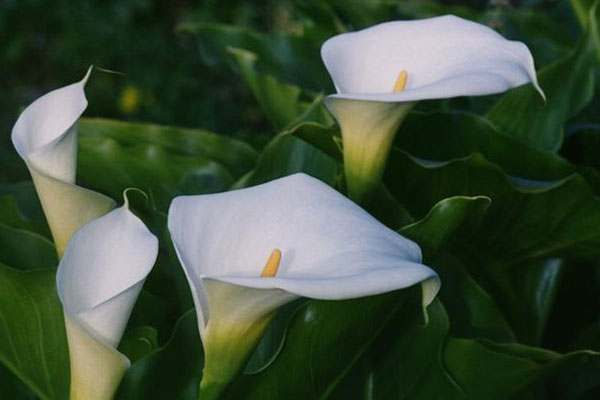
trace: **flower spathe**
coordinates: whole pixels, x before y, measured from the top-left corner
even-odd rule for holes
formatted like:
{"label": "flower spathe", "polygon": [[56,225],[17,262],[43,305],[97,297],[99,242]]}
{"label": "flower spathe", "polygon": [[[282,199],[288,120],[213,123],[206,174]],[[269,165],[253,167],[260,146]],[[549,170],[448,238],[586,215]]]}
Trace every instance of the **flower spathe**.
{"label": "flower spathe", "polygon": [[201,389],[209,390],[210,384],[225,384],[237,374],[261,336],[278,307],[301,296],[317,299],[341,300],[374,295],[423,283],[423,305],[431,303],[439,288],[439,280],[435,272],[421,263],[421,252],[418,245],[384,226],[358,206],[322,182],[303,174],[297,174],[257,186],[219,194],[179,197],[173,200],[169,212],[168,223],[174,245],[191,288],[196,308],[200,333],[205,351],[205,364]]}
{"label": "flower spathe", "polygon": [[129,209],[126,205],[88,223],[75,233],[69,243],[57,270],[57,289],[64,311],[71,366],[71,400],[108,400],[112,398],[124,373],[130,364],[129,360],[116,350],[143,283],[153,266],[158,252],[158,240]]}
{"label": "flower spathe", "polygon": [[507,40],[489,27],[451,15],[420,20],[387,22],[360,31],[341,34],[327,40],[321,48],[322,59],[334,83],[337,93],[327,97],[326,104],[339,123],[342,131],[347,184],[352,197],[360,201],[379,183],[396,130],[412,106],[419,100],[495,94],[531,82],[543,98],[543,93],[537,82],[533,58],[525,43]]}
{"label": "flower spathe", "polygon": [[91,73],[91,67],[81,81],[50,92],[37,99],[22,112],[12,130],[11,138],[18,153],[25,162],[30,172],[51,231],[59,256],[61,256],[72,234],[84,224],[90,220],[106,213],[114,207],[114,201],[99,193],[75,185],[77,150],[77,136],[76,123],[88,105],[83,89]]}

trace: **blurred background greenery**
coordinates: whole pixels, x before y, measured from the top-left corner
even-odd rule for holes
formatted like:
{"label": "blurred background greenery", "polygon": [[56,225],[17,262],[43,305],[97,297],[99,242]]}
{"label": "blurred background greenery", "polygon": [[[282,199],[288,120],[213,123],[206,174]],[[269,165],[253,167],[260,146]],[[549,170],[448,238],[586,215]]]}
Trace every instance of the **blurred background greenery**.
{"label": "blurred background greenery", "polygon": [[[96,73],[87,88],[90,105],[86,115],[202,128],[219,133],[251,139],[260,145],[271,129],[246,84],[225,66],[223,58],[210,51],[210,39],[194,34],[194,25],[219,23],[262,32],[291,33],[313,38],[314,44],[306,56],[312,56],[321,87],[314,89],[328,93],[333,89],[320,62],[319,45],[326,37],[346,29],[361,28],[384,20],[452,12],[486,22],[509,37],[526,41],[532,48],[539,66],[554,60],[567,51],[578,35],[577,24],[565,1],[486,1],[482,0],[446,1],[443,8],[437,8],[436,3],[411,0],[400,1],[358,0],[335,1],[278,0],[209,0],[197,2],[186,0],[79,1],[1,0],[0,5],[0,64],[2,71],[3,90],[0,96],[0,128],[4,133],[1,144],[3,168],[18,165],[16,155],[9,144],[9,132],[20,111],[33,100],[48,91],[74,81],[82,76],[90,64],[124,73],[124,76]],[[547,14],[533,15],[532,6],[550,10],[557,19],[550,21]],[[21,167],[22,173],[13,174],[16,181],[28,178]],[[525,33],[521,27],[524,23],[529,26]]]}

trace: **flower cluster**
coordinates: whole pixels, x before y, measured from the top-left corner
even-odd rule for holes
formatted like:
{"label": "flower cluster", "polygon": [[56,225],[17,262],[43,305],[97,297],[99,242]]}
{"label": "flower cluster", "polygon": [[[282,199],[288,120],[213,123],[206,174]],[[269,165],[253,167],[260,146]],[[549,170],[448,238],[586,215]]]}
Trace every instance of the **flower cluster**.
{"label": "flower cluster", "polygon": [[[445,16],[417,21],[396,21],[333,37],[322,45],[322,58],[338,92],[327,97],[326,104],[339,123],[342,133],[347,197],[317,179],[304,174],[295,174],[253,187],[215,194],[173,198],[168,215],[168,229],[193,297],[205,359],[199,394],[205,398],[217,397],[240,372],[280,307],[300,297],[329,300],[342,300],[375,295],[422,284],[422,306],[428,307],[441,287],[437,273],[423,264],[420,246],[383,225],[358,205],[367,202],[379,185],[394,137],[405,116],[418,100],[498,93],[531,82],[544,97],[537,83],[532,56],[524,43],[508,41],[487,27],[452,16]],[[117,350],[132,309],[158,254],[158,240],[128,207],[127,194],[123,206],[114,210],[115,202],[102,194],[76,185],[77,121],[87,106],[84,90],[91,68],[82,81],[46,94],[25,109],[14,126],[12,137],[15,148],[28,166],[53,235],[60,261],[55,282],[63,307],[70,354],[72,399],[111,399],[131,362]]]}

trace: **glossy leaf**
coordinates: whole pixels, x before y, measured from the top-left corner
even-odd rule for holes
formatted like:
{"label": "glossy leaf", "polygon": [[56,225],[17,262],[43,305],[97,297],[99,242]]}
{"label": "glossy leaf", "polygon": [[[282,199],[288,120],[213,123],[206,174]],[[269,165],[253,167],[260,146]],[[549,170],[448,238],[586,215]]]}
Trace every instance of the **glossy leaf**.
{"label": "glossy leaf", "polygon": [[434,257],[437,251],[444,246],[451,236],[455,235],[458,228],[465,224],[465,220],[472,219],[470,220],[480,219],[490,203],[490,199],[486,197],[459,197],[455,197],[444,199],[437,203],[422,220],[410,225],[406,226],[399,230],[399,233],[417,242],[420,246],[426,259],[430,259]]}
{"label": "glossy leaf", "polygon": [[93,138],[112,139],[125,146],[133,146],[143,144],[158,146],[170,154],[195,157],[215,161],[227,169],[233,176],[237,177],[243,174],[253,166],[257,155],[255,151],[246,143],[202,130],[151,124],[122,122],[115,120],[82,118],[78,124],[79,138]]}
{"label": "glossy leaf", "polygon": [[441,278],[443,283],[440,296],[451,317],[451,332],[461,336],[492,339],[502,341],[514,341],[514,336],[502,312],[494,300],[469,274],[459,260],[443,249],[452,241],[477,229],[490,203],[490,199],[485,197],[464,197],[458,196],[445,199],[437,203],[423,219],[403,228],[398,232],[418,242],[424,252],[425,261],[434,268]]}
{"label": "glossy leaf", "polygon": [[595,8],[590,11],[587,31],[572,54],[566,58],[541,70],[538,75],[540,85],[546,93],[547,103],[543,103],[534,89],[526,86],[514,90],[505,95],[490,111],[488,115],[491,121],[497,125],[503,132],[510,135],[523,142],[540,149],[556,152],[561,146],[564,139],[564,125],[568,119],[580,111],[592,99],[594,92],[594,71],[597,66],[597,53],[599,37]]}
{"label": "glossy leaf", "polygon": [[331,184],[335,181],[338,171],[338,167],[337,162],[320,150],[303,140],[288,134],[281,134],[273,139],[268,144],[259,158],[255,169],[235,184],[235,187],[244,187],[266,182],[271,180],[298,172],[303,172],[320,179],[325,182]]}
{"label": "glossy leaf", "polygon": [[461,399],[462,389],[454,380],[444,365],[443,359],[444,343],[448,330],[448,320],[444,308],[437,299],[429,309],[429,323],[423,325],[421,316],[412,309],[405,308],[397,313],[365,356],[349,374],[334,394],[333,399],[358,398],[365,399],[429,399],[441,397],[448,399]]}
{"label": "glossy leaf", "polygon": [[45,400],[62,400],[68,398],[69,374],[69,363],[62,309],[55,290],[55,270],[18,271],[0,264],[0,338],[0,361],[41,398]]}
{"label": "glossy leaf", "polygon": [[600,204],[585,181],[577,174],[560,181],[530,181],[509,177],[496,165],[488,161],[480,154],[445,162],[430,162],[414,158],[398,150],[394,150],[385,180],[391,192],[406,205],[413,215],[424,216],[431,206],[442,199],[456,195],[471,196],[483,195],[491,198],[492,202],[481,225],[483,230],[468,238],[479,252],[485,252],[486,256],[496,258],[507,266],[528,259],[540,258],[560,254],[571,254],[580,257],[593,257],[598,254],[600,234],[595,227],[600,216]]}
{"label": "glossy leaf", "polygon": [[487,119],[472,113],[452,111],[450,112],[410,113],[400,128],[396,141],[396,145],[413,156],[428,160],[444,161],[467,157],[473,153],[480,152],[488,160],[501,166],[508,174],[530,179],[545,180],[561,179],[573,173],[576,169],[562,158],[522,143],[501,131]]}
{"label": "glossy leaf", "polygon": [[391,316],[408,293],[404,291],[392,293],[360,299],[341,301],[310,301],[303,305],[291,319],[285,344],[279,355],[267,368],[256,374],[240,377],[226,393],[225,398],[245,398],[249,399],[278,398],[317,398],[326,397],[334,388],[338,380],[342,378],[354,361],[363,353]]}
{"label": "glossy leaf", "polygon": [[[323,94],[303,93],[302,89],[297,86],[282,82],[272,75],[259,73],[256,69],[257,55],[249,51],[235,48],[228,48],[228,52],[231,54],[243,77],[265,114],[276,129],[280,130],[305,120],[313,120],[325,122],[331,122],[331,118],[323,105]],[[303,96],[307,100],[302,100]]]}

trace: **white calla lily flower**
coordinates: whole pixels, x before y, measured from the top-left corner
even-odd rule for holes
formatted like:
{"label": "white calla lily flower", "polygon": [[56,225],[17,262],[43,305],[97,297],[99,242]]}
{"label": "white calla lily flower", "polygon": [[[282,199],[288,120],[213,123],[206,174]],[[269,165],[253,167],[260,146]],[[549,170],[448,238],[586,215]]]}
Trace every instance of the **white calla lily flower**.
{"label": "white calla lily flower", "polygon": [[524,43],[507,40],[489,27],[450,15],[421,20],[387,22],[360,31],[341,34],[327,40],[321,48],[322,59],[334,83],[337,93],[327,97],[326,104],[339,123],[342,131],[347,184],[350,196],[356,200],[362,200],[380,181],[396,131],[411,107],[420,100],[487,95],[501,92],[531,82],[544,99],[544,94],[538,84],[532,55]]}
{"label": "white calla lily flower", "polygon": [[83,90],[91,72],[91,67],[81,81],[48,93],[35,101],[22,112],[12,130],[12,141],[18,153],[28,166],[54,239],[58,254],[61,256],[72,234],[84,224],[90,220],[106,213],[114,207],[114,201],[99,193],[75,185],[77,150],[77,138],[76,123],[88,104]]}
{"label": "white calla lily flower", "polygon": [[129,211],[127,201],[124,206],[86,224],[74,234],[68,245],[57,271],[57,290],[64,309],[71,368],[71,400],[108,400],[112,398],[124,373],[130,364],[129,360],[116,350],[144,281],[155,262],[158,251],[158,240],[146,227],[141,220]]}
{"label": "white calla lily flower", "polygon": [[263,334],[278,307],[301,296],[317,299],[340,300],[374,295],[412,286],[419,283],[423,284],[423,304],[428,306],[439,290],[439,278],[435,272],[421,263],[421,252],[418,245],[386,227],[354,203],[325,184],[304,174],[296,174],[258,186],[219,194],[179,197],[174,199],[169,209],[168,224],[175,247],[191,288],[198,318],[199,329],[205,352],[205,363],[200,393],[210,398],[238,373]]}

